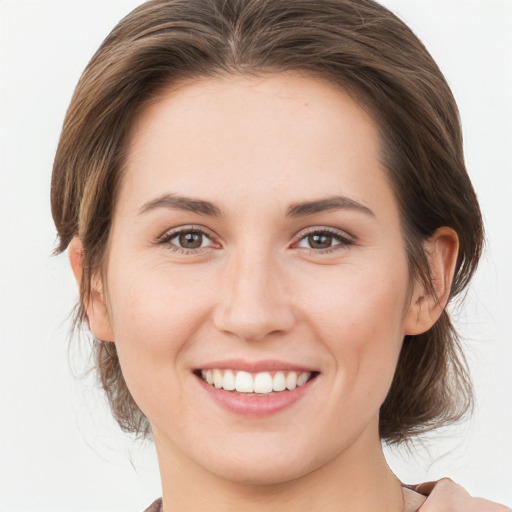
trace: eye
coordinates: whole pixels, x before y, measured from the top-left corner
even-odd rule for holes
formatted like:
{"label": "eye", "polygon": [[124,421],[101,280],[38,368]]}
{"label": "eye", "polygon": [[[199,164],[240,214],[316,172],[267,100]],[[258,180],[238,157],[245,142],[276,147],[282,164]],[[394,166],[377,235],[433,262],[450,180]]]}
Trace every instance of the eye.
{"label": "eye", "polygon": [[322,229],[309,232],[302,237],[296,245],[298,247],[313,250],[322,253],[327,253],[337,249],[341,249],[354,244],[354,240],[349,237],[338,232],[327,229]]}
{"label": "eye", "polygon": [[189,253],[194,253],[201,252],[201,250],[214,244],[213,243],[208,234],[204,231],[198,228],[186,228],[182,229],[174,230],[163,235],[158,243],[168,245],[171,250],[188,254]]}

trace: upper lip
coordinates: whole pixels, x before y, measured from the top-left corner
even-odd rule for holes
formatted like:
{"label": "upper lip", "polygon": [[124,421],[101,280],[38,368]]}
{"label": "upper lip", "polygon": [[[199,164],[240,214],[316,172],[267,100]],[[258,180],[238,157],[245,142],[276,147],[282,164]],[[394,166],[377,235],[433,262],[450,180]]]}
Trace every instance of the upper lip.
{"label": "upper lip", "polygon": [[205,365],[198,368],[200,370],[216,369],[223,370],[232,370],[245,371],[251,373],[256,373],[268,371],[277,371],[281,370],[303,372],[312,372],[316,370],[310,367],[281,360],[271,359],[254,361],[243,359],[225,359],[227,360],[222,360],[205,363]]}

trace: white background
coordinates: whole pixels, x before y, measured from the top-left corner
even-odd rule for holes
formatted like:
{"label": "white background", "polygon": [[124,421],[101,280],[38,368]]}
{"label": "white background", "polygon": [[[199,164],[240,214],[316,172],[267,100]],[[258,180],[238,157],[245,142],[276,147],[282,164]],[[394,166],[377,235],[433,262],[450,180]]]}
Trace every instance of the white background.
{"label": "white background", "polygon": [[[78,379],[73,375],[85,369],[87,346],[74,341],[68,357],[69,313],[77,295],[66,256],[50,257],[56,239],[48,202],[52,161],[65,111],[78,77],[99,44],[120,18],[141,2],[134,0],[42,0],[0,0],[0,451],[0,512],[37,511],[141,511],[161,493],[154,447],[130,441],[114,423],[92,378]],[[391,465],[403,480],[411,483],[450,475],[475,494],[512,505],[512,264],[512,0],[387,0],[383,3],[402,16],[426,44],[451,84],[461,110],[468,168],[484,210],[488,239],[487,250],[463,311],[456,322],[463,335],[477,391],[476,416],[464,425],[438,434],[414,453],[390,453]]]}

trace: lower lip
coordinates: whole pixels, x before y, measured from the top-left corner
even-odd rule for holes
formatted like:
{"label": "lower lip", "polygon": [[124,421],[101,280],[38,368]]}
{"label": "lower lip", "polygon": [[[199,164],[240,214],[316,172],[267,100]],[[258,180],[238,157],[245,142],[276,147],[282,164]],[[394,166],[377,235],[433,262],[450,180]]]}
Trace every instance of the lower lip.
{"label": "lower lip", "polygon": [[231,412],[242,416],[255,417],[267,416],[283,410],[289,407],[303,397],[310,389],[313,383],[317,380],[318,376],[307,382],[303,385],[292,390],[288,390],[266,395],[249,395],[238,393],[234,391],[227,391],[221,388],[217,388],[207,383],[199,377],[197,377],[200,384],[214,402],[223,408]]}

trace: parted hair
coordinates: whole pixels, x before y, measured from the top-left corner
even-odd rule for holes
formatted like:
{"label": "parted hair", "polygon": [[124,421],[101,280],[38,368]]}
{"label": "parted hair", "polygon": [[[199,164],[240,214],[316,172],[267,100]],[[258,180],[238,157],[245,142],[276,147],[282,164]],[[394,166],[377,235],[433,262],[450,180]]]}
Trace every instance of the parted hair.
{"label": "parted hair", "polygon": [[[149,0],[120,21],[95,53],[79,80],[67,112],[54,162],[51,189],[52,212],[58,235],[57,253],[65,251],[73,237],[79,236],[83,245],[83,270],[79,302],[75,311],[76,327],[87,321],[86,308],[91,292],[92,277],[104,267],[117,192],[120,186],[130,130],[139,112],[165,90],[181,81],[232,74],[256,76],[289,70],[301,71],[336,84],[352,96],[372,117],[380,132],[383,163],[400,209],[404,241],[411,277],[421,281],[432,294],[434,290],[424,243],[441,226],[451,227],[459,237],[459,251],[450,299],[462,293],[475,270],[483,246],[483,226],[479,206],[464,164],[461,128],[457,106],[446,80],[423,44],[396,15],[372,0]],[[389,443],[398,443],[432,429],[461,419],[472,406],[472,389],[458,335],[446,308],[434,326],[422,335],[405,336],[394,379],[380,411],[380,438]],[[143,438],[151,434],[150,423],[133,399],[123,377],[115,344],[92,338],[93,364],[120,428]]]}

